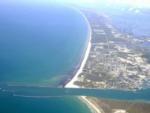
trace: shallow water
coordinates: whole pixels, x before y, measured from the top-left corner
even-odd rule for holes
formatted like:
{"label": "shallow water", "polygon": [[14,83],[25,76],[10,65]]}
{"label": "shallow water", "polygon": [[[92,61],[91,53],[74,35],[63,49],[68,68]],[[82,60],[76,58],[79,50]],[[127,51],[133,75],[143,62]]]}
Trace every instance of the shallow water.
{"label": "shallow water", "polygon": [[68,76],[68,73],[74,69],[78,62],[86,45],[88,30],[87,24],[81,14],[71,8],[63,6],[50,5],[46,6],[30,5],[22,5],[18,4],[12,5],[9,4],[5,5],[1,5],[0,8],[0,63],[0,83],[21,84],[21,85],[30,84],[54,85],[55,86],[59,84],[61,80]]}
{"label": "shallow water", "polygon": [[[68,77],[68,73],[74,70],[75,66],[77,65],[86,45],[88,30],[87,24],[81,14],[71,8],[63,6],[50,5],[46,5],[40,6],[36,5],[6,4],[4,5],[0,4],[0,84],[17,85],[40,85],[57,86],[60,82]],[[6,92],[5,93],[6,89],[0,90],[0,113],[39,113],[90,113],[90,111],[85,104],[81,102],[75,97],[67,97],[39,98],[28,98],[12,96],[11,93]],[[30,88],[26,90],[30,91]]]}

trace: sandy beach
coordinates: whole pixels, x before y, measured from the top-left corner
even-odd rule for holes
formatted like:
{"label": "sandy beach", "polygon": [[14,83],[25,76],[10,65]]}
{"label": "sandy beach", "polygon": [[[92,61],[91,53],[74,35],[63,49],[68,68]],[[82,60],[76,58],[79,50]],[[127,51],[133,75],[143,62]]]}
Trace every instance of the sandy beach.
{"label": "sandy beach", "polygon": [[75,8],[74,9],[80,13],[82,15],[86,22],[88,26],[89,30],[88,36],[87,39],[88,37],[88,42],[86,47],[84,48],[86,48],[84,56],[80,66],[73,78],[65,85],[65,88],[81,88],[73,83],[78,79],[78,77],[82,72],[83,70],[89,55],[91,49],[92,43],[91,44],[92,34],[92,30],[89,22],[85,15],[79,10]]}
{"label": "sandy beach", "polygon": [[[79,69],[77,71],[75,75],[65,86],[65,88],[81,88],[73,83],[78,79],[78,77],[82,72],[85,66],[87,59],[88,59],[92,44],[91,42],[92,36],[92,30],[89,22],[85,15],[81,12],[79,10],[75,9],[76,10],[80,12],[80,13],[84,18],[87,23],[87,24],[89,28],[89,33],[87,39],[88,37],[88,42],[84,56],[81,64]],[[80,96],[79,99],[83,102],[90,108],[93,113],[104,113],[102,112],[101,112],[99,108],[96,107],[96,105],[94,105],[91,101],[86,98],[86,96]]]}
{"label": "sandy beach", "polygon": [[100,112],[100,109],[96,107],[96,105],[89,101],[86,97],[87,96],[82,96],[78,98],[83,102],[88,105],[89,109],[90,108],[93,113],[105,113],[101,110]]}
{"label": "sandy beach", "polygon": [[65,88],[81,88],[73,83],[78,79],[78,77],[82,72],[83,70],[89,55],[90,50],[91,46],[91,42],[89,42],[85,55],[84,59],[83,60],[79,69],[75,75],[72,79],[73,80],[69,81],[70,82],[66,84]]}

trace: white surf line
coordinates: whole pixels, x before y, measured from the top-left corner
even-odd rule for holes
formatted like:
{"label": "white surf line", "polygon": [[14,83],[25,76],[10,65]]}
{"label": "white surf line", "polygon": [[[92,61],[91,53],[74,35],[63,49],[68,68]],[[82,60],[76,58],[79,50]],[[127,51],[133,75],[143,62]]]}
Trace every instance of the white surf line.
{"label": "white surf line", "polygon": [[83,70],[89,55],[90,50],[91,46],[91,43],[89,43],[88,46],[85,56],[79,69],[75,75],[69,83],[67,83],[65,87],[68,88],[81,88],[73,83],[77,80],[78,80],[78,76],[82,73]]}
{"label": "white surf line", "polygon": [[74,77],[73,77],[71,81],[68,82],[65,86],[65,88],[80,88],[80,86],[75,85],[74,82],[78,80],[78,77],[82,72],[85,66],[87,59],[88,59],[92,44],[91,45],[91,40],[92,36],[91,38],[92,34],[92,30],[89,22],[85,15],[80,11],[74,8],[76,10],[79,12],[80,12],[80,13],[84,18],[88,26],[89,30],[88,41],[89,39],[88,43],[84,57],[79,69],[78,70]]}
{"label": "white surf line", "polygon": [[[86,63],[89,56],[92,45],[91,41],[92,37],[92,30],[89,22],[86,16],[79,10],[75,8],[74,9],[76,10],[83,16],[87,23],[89,30],[89,34],[87,38],[88,38],[88,43],[84,57],[79,69],[78,70],[77,72],[70,82],[68,82],[65,86],[65,88],[80,88],[80,86],[75,85],[74,82],[78,80],[78,76],[82,73]],[[104,113],[102,109],[101,108],[101,112],[99,107],[99,109],[95,106],[97,105],[95,105],[86,98],[86,96],[81,96],[78,98],[82,100],[80,101],[82,101],[86,104],[87,104],[90,109],[91,109],[93,113]]]}
{"label": "white surf line", "polygon": [[96,107],[96,105],[95,105],[86,98],[86,96],[83,96],[79,97],[81,100],[82,101],[89,106],[89,107],[93,113],[104,113],[104,112],[101,108],[101,110]]}

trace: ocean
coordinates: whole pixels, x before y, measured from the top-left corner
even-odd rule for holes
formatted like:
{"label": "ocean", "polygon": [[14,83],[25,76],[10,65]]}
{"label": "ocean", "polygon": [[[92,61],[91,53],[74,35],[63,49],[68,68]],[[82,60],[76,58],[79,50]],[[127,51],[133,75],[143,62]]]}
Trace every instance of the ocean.
{"label": "ocean", "polygon": [[63,6],[49,5],[51,6],[38,6],[32,5],[28,6],[22,5],[6,5],[4,6],[0,6],[0,63],[0,83],[5,83],[19,85],[19,84],[24,85],[44,85],[57,86],[61,80],[67,77],[78,63],[81,57],[85,47],[87,38],[88,30],[87,25],[84,19],[81,14],[71,8]]}
{"label": "ocean", "polygon": [[[52,5],[18,4],[20,3],[11,4],[0,4],[0,85],[6,84],[4,85],[31,86],[47,86],[56,87],[70,75],[75,68],[79,62],[86,45],[88,33],[88,27],[85,20],[80,13],[71,8],[66,6],[56,5]],[[87,106],[77,99],[77,97],[63,97],[41,98],[33,98],[17,97],[5,92],[5,90],[0,91],[0,113],[34,113],[32,112],[39,113],[91,113]]]}
{"label": "ocean", "polygon": [[36,113],[90,113],[90,111],[86,105],[77,99],[77,97],[61,97],[43,98],[33,98],[17,97],[10,95],[6,93],[0,93],[0,113],[33,113],[33,112]]}
{"label": "ocean", "polygon": [[98,98],[113,99],[125,100],[134,101],[145,101],[149,102],[150,98],[149,96],[150,92],[150,89],[146,89],[133,92],[131,91],[108,90],[92,89],[75,89],[53,88],[49,87],[57,87],[61,83],[67,79],[76,68],[80,61],[85,49],[86,45],[87,45],[88,27],[85,20],[79,12],[67,6],[57,5],[38,5],[32,4],[28,5],[18,4],[0,4],[0,113],[34,113],[32,112],[39,113],[91,113],[90,109],[76,97],[82,95],[98,97]]}

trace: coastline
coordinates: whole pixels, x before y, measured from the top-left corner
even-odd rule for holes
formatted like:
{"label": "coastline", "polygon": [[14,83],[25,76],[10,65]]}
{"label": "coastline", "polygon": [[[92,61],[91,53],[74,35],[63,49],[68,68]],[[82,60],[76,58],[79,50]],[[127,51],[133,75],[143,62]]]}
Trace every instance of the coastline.
{"label": "coastline", "polygon": [[[81,87],[74,84],[74,83],[78,78],[78,77],[82,72],[88,59],[89,55],[92,45],[91,41],[92,37],[92,29],[90,24],[86,16],[79,10],[75,8],[74,9],[76,10],[82,15],[86,22],[88,26],[89,30],[88,37],[87,36],[88,40],[88,43],[86,48],[85,53],[83,56],[83,60],[82,60],[78,70],[77,71],[73,77],[64,87],[65,88],[81,88]],[[104,112],[100,107],[99,109],[96,105],[86,98],[86,96],[81,96],[77,98],[79,98],[79,100],[80,100],[87,105],[87,106],[91,111],[93,113],[104,113]]]}
{"label": "coastline", "polygon": [[83,70],[89,55],[91,49],[92,43],[91,44],[92,35],[92,31],[91,26],[87,18],[82,12],[75,8],[74,9],[76,10],[80,13],[85,20],[88,26],[89,31],[88,35],[87,39],[88,37],[88,43],[86,48],[85,46],[86,51],[85,49],[85,54],[83,56],[83,60],[82,60],[78,70],[77,71],[73,77],[64,87],[67,88],[82,88],[78,86],[73,83],[78,79],[78,77],[82,72]]}
{"label": "coastline", "polygon": [[88,58],[90,51],[91,46],[91,42],[89,42],[88,45],[84,58],[81,64],[79,69],[77,71],[75,75],[65,86],[65,88],[81,88],[73,83],[78,79],[78,77],[82,72]]}
{"label": "coastline", "polygon": [[80,96],[79,99],[88,106],[92,113],[103,113],[105,112],[101,109],[100,111],[99,107],[98,109],[96,105],[91,102],[89,102],[91,101],[87,99],[86,96]]}

